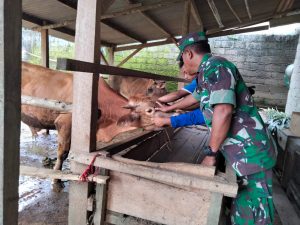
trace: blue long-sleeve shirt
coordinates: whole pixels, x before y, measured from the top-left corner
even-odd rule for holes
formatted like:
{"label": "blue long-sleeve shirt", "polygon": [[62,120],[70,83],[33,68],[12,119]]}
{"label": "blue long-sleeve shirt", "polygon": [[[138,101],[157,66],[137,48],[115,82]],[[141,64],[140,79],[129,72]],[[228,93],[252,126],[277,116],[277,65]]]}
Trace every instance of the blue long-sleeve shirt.
{"label": "blue long-sleeve shirt", "polygon": [[200,109],[196,109],[196,110],[175,116],[170,117],[171,121],[171,126],[174,128],[186,126],[193,125],[201,125],[205,124],[205,121],[202,113]]}

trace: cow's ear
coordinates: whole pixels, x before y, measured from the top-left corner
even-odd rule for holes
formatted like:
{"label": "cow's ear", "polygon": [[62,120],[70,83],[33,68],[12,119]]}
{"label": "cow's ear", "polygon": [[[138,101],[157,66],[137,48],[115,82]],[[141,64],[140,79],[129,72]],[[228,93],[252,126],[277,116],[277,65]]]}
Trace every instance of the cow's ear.
{"label": "cow's ear", "polygon": [[117,125],[123,127],[139,127],[140,115],[136,113],[131,113],[126,115],[125,115],[119,118],[117,122]]}

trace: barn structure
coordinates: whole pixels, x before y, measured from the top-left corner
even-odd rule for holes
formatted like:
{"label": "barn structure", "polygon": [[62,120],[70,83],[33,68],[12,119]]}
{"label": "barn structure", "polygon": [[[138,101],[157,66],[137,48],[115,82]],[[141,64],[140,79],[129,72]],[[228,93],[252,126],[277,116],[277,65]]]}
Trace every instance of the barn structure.
{"label": "barn structure", "polygon": [[[268,20],[272,26],[292,23],[299,20],[300,1],[291,0],[267,0],[263,1],[253,0],[146,0],[25,0],[21,2],[16,0],[1,0],[0,39],[1,52],[0,95],[0,147],[1,151],[0,162],[0,214],[1,224],[17,224],[19,160],[20,107],[21,103],[20,81],[21,25],[28,28],[41,31],[42,35],[43,66],[49,66],[49,34],[75,42],[75,60],[61,59],[58,64],[60,69],[75,71],[74,78],[73,112],[71,169],[74,174],[80,174],[98,153],[95,140],[96,128],[94,123],[97,113],[95,105],[99,72],[114,75],[123,75],[169,79],[174,79],[120,68],[131,57],[145,47],[155,46],[172,43],[177,44],[179,37],[190,32],[205,30],[209,37],[241,33],[257,30],[268,29],[268,26],[248,27]],[[150,135],[145,134],[132,141],[119,144],[106,148],[106,152],[101,151],[102,155],[96,158],[94,165],[103,168],[102,175],[97,184],[72,182],[70,192],[69,224],[86,224],[88,203],[91,191],[96,192],[96,204],[94,208],[94,224],[104,224],[107,209],[167,224],[218,224],[223,196],[235,197],[237,188],[229,168],[223,175],[215,174],[214,168],[201,168],[198,175],[181,172],[187,168],[165,169],[160,164],[140,162],[148,159],[139,148],[133,149],[132,158],[125,157],[130,153],[127,148]],[[191,210],[184,211],[182,215],[177,214],[178,208],[172,208],[175,198],[183,195],[190,200],[190,208],[204,211],[199,218]],[[133,49],[133,53],[118,65],[114,66],[114,52]],[[136,194],[140,189],[144,191],[136,199],[124,198],[129,195],[132,182],[137,189]],[[153,197],[153,188],[158,188],[160,195],[149,207],[145,202]],[[165,204],[166,213],[160,214],[153,211],[158,204]],[[101,46],[109,47],[110,56],[107,60],[100,51]],[[111,188],[107,190],[108,169],[112,171],[110,175]],[[100,57],[104,61],[106,65],[100,65]],[[299,87],[291,90],[299,94]],[[178,201],[178,207],[183,207],[182,202]],[[147,153],[156,151],[150,147]],[[297,66],[294,74],[300,72]],[[166,134],[156,135],[158,139]],[[115,84],[113,75],[110,82]],[[294,111],[300,111],[297,105]],[[110,158],[109,153],[115,157]]]}

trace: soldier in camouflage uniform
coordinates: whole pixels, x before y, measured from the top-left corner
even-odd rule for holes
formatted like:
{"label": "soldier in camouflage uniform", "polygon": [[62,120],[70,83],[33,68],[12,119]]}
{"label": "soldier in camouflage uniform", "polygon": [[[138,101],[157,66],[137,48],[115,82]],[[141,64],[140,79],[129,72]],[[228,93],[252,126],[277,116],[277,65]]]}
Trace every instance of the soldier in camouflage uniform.
{"label": "soldier in camouflage uniform", "polygon": [[193,94],[195,101],[200,101],[200,108],[203,112],[207,127],[210,129],[211,135],[209,146],[204,149],[206,156],[203,163],[209,165],[215,163],[215,155],[219,150],[224,156],[228,165],[231,165],[236,172],[240,184],[238,193],[236,199],[234,199],[231,211],[231,220],[233,225],[269,225],[273,223],[274,211],[272,197],[272,172],[271,168],[275,165],[276,156],[274,146],[255,105],[253,99],[240,74],[235,65],[224,58],[212,55],[210,49],[207,39],[204,32],[198,32],[183,37],[179,44],[180,52],[178,59],[183,60],[188,73],[192,74],[198,71],[198,88]]}

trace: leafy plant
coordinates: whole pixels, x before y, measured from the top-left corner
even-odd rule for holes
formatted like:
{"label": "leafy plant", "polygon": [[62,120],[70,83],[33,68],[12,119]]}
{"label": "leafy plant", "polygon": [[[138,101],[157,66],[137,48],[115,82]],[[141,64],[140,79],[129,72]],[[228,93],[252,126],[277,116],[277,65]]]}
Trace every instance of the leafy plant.
{"label": "leafy plant", "polygon": [[290,124],[290,117],[286,114],[283,112],[281,112],[276,109],[272,108],[267,108],[269,109],[263,109],[263,111],[266,116],[268,127],[268,128],[272,134],[276,133],[278,128],[279,129],[289,128]]}

